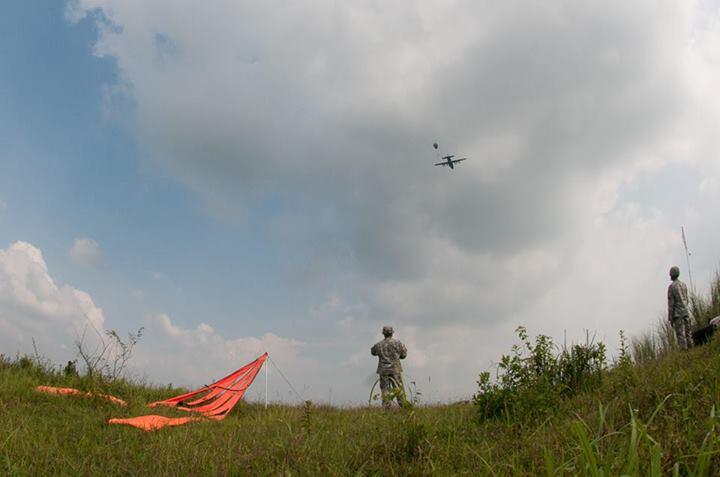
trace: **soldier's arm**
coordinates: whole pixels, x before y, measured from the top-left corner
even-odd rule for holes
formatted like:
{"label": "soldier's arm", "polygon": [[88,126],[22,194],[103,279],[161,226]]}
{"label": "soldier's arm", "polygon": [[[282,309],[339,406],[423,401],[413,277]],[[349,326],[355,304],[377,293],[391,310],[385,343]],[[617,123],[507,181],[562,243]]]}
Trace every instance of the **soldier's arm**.
{"label": "soldier's arm", "polygon": [[674,305],[674,301],[673,288],[671,284],[668,288],[668,321],[672,321],[673,317]]}
{"label": "soldier's arm", "polygon": [[376,356],[378,355],[377,344],[376,344],[371,347],[371,354],[372,356]]}
{"label": "soldier's arm", "polygon": [[407,355],[407,350],[404,344],[400,343],[400,351],[399,356],[400,354],[400,359],[405,359]]}

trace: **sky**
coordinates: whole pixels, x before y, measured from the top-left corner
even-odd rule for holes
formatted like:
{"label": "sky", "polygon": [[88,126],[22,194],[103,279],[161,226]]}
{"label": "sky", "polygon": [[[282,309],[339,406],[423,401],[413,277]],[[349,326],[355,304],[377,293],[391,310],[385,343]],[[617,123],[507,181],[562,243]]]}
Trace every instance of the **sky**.
{"label": "sky", "polygon": [[[409,349],[403,368],[428,403],[470,398],[480,372],[492,369],[516,340],[517,326],[564,341],[584,341],[587,332],[616,351],[620,330],[633,337],[653,329],[665,311],[669,268],[676,263],[689,283],[680,227],[687,233],[693,284],[701,294],[720,265],[720,95],[720,1],[495,2],[454,0],[381,2],[188,0],[9,0],[0,19],[0,354],[39,353],[60,364],[76,357],[76,341],[111,329],[123,334],[144,328],[128,372],[149,383],[194,386],[219,378],[266,351],[271,355],[269,399],[290,402],[304,399],[341,405],[366,403],[376,364],[368,351],[388,323]],[[454,170],[436,166],[438,152],[469,158]],[[257,382],[248,398],[263,399],[265,387]]]}

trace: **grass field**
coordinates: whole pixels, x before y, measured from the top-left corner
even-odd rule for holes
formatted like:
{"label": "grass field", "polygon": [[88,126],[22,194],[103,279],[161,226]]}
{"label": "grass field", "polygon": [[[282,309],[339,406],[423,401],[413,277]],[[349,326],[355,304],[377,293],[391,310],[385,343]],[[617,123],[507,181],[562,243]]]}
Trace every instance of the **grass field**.
{"label": "grass field", "polygon": [[[121,380],[66,374],[37,358],[0,358],[0,475],[135,475],[139,476],[218,475],[372,475],[605,476],[720,475],[720,438],[717,406],[720,401],[720,338],[686,352],[677,350],[667,325],[657,331],[635,338],[616,362],[597,375],[597,366],[592,367],[592,379],[569,394],[556,393],[534,374],[538,356],[545,360],[552,347],[540,338],[535,359],[507,360],[521,377],[530,370],[532,379],[542,386],[504,389],[502,395],[515,406],[486,408],[472,402],[384,411],[376,407],[350,408],[273,405],[266,409],[261,405],[240,403],[223,422],[203,422],[151,432],[107,424],[108,418],[137,416],[152,413],[183,415],[171,409],[147,409],[146,403],[176,395],[182,390],[147,386]],[[100,399],[50,396],[34,391],[37,385],[56,385],[112,394],[129,401],[126,409]],[[700,324],[720,312],[720,274],[714,279],[709,298],[695,304]],[[528,337],[517,349],[531,349]]]}
{"label": "grass field", "polygon": [[50,396],[36,392],[33,387],[40,384],[93,388],[94,383],[83,377],[68,377],[46,371],[29,360],[3,360],[0,369],[0,475],[461,475],[720,475],[720,440],[717,427],[716,405],[720,400],[720,339],[686,353],[670,351],[650,362],[611,369],[599,390],[556,402],[545,415],[524,418],[479,420],[473,404],[434,406],[388,412],[375,408],[340,409],[324,407],[239,405],[223,422],[199,423],[147,433],[134,428],[106,424],[107,418],[145,415],[147,402],[175,394],[178,390],[137,386],[120,380],[103,386],[102,390],[128,400],[129,408],[120,408],[103,400]]}

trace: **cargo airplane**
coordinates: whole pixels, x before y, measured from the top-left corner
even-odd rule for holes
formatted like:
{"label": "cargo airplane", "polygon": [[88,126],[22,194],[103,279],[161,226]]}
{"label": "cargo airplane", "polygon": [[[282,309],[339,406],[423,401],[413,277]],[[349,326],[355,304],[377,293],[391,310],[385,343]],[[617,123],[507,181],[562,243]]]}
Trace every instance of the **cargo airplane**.
{"label": "cargo airplane", "polygon": [[468,158],[452,159],[456,156],[452,155],[450,155],[442,157],[443,161],[438,163],[433,164],[436,166],[448,166],[451,168],[449,169],[454,169],[454,164],[456,164],[467,159]]}

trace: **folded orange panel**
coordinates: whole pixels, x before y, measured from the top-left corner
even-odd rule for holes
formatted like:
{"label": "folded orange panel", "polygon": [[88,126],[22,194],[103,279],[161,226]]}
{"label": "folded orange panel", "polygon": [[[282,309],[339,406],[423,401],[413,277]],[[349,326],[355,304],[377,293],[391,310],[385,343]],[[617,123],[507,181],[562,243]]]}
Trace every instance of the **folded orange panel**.
{"label": "folded orange panel", "polygon": [[183,425],[190,422],[206,420],[198,417],[191,417],[173,418],[157,415],[147,415],[131,418],[113,418],[108,421],[109,424],[125,424],[148,431],[152,431],[161,428],[169,426],[176,426]]}
{"label": "folded orange panel", "polygon": [[58,395],[71,395],[85,397],[91,397],[96,396],[105,399],[121,406],[127,406],[127,403],[123,400],[111,395],[103,394],[96,394],[88,392],[84,392],[73,388],[63,388],[47,386],[37,386],[36,390],[40,392]]}

